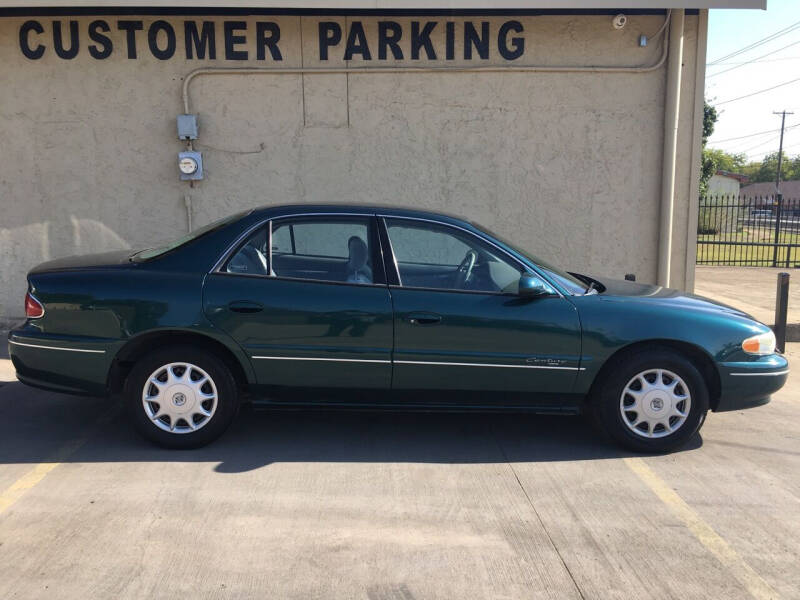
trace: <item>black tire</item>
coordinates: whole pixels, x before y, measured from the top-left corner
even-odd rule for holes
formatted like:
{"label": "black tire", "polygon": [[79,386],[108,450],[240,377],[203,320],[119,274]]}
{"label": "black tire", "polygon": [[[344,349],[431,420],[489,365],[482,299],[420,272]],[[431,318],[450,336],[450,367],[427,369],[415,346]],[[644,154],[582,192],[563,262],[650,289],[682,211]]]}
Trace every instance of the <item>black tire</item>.
{"label": "black tire", "polygon": [[[684,445],[702,426],[709,408],[709,395],[706,383],[697,368],[683,356],[671,349],[655,349],[627,353],[617,359],[602,381],[598,382],[594,395],[590,400],[593,416],[599,427],[621,446],[637,452],[650,453],[668,453]],[[633,431],[624,420],[634,423],[638,415],[634,412],[623,413],[621,407],[622,395],[633,378],[644,372],[657,369],[666,370],[678,376],[689,390],[690,408],[685,419],[673,433],[666,434],[663,424],[652,429],[663,437],[648,437]],[[630,395],[624,402],[632,402]],[[646,429],[648,425],[641,425],[642,429]]]}
{"label": "black tire", "polygon": [[[124,399],[128,413],[137,431],[147,439],[163,447],[178,449],[197,448],[208,444],[222,435],[237,414],[240,403],[236,383],[230,370],[221,359],[206,351],[188,346],[172,346],[153,351],[138,360],[127,377],[124,388]],[[197,368],[187,377],[199,377],[201,370],[210,378],[210,388],[207,383],[201,390],[215,391],[216,401],[202,400],[201,407],[212,415],[208,417],[198,414],[189,417],[176,419],[176,429],[179,433],[164,430],[158,423],[168,428],[172,420],[168,415],[156,420],[147,414],[147,410],[157,413],[158,403],[148,402],[146,407],[144,400],[145,385],[152,374],[163,367],[176,363],[186,363]],[[187,418],[198,421],[196,431],[190,428]],[[181,374],[181,368],[177,367],[172,372]]]}

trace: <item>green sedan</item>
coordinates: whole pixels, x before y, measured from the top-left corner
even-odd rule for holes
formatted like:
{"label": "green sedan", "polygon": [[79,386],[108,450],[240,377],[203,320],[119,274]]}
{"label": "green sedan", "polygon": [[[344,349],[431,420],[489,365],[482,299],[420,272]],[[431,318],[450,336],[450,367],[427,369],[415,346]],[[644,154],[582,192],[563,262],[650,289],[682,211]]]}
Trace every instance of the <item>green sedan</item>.
{"label": "green sedan", "polygon": [[9,333],[9,351],[20,382],[64,393],[123,396],[131,421],[148,439],[167,447],[196,447],[213,441],[227,429],[243,400],[276,407],[327,406],[424,410],[528,411],[569,414],[586,413],[617,443],[640,452],[665,452],[681,446],[700,429],[708,411],[725,411],[763,404],[787,381],[788,361],[776,351],[772,330],[733,308],[671,289],[569,273],[550,265],[466,221],[429,212],[381,207],[305,205],[262,208],[228,217],[163,247],[69,258],[43,263],[29,272],[25,323]]}

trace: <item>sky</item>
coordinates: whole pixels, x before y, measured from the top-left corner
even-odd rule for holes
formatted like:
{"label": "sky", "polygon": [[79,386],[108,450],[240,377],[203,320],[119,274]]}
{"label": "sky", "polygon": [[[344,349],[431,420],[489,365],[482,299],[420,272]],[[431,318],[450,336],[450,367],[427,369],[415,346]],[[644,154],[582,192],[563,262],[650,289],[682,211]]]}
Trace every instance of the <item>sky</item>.
{"label": "sky", "polygon": [[[800,126],[788,130],[792,125],[800,125],[800,0],[767,0],[767,10],[710,10],[706,79],[706,98],[717,107],[719,117],[708,146],[734,153],[744,152],[750,160],[760,160],[766,154],[778,150],[781,117],[772,112],[786,110],[796,113],[786,117],[787,130],[784,137],[784,152],[791,156],[800,155]],[[786,32],[757,47],[712,65],[729,54],[779,32],[785,28]],[[734,99],[796,79],[795,82],[742,99]]]}

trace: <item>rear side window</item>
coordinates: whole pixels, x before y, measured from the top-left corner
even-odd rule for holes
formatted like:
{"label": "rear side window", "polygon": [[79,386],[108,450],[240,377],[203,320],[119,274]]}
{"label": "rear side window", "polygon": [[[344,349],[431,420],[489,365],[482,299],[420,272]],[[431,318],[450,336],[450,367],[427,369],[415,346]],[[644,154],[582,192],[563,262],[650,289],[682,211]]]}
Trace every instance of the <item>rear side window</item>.
{"label": "rear side window", "polygon": [[272,252],[278,254],[292,254],[313,257],[345,258],[349,256],[349,248],[347,242],[353,235],[368,243],[368,222],[284,222],[278,221],[273,226]]}
{"label": "rear side window", "polygon": [[373,257],[377,246],[374,218],[355,216],[333,216],[278,219],[272,222],[271,227],[265,226],[257,231],[238,249],[227,263],[225,270],[229,273],[357,284],[384,283],[381,264],[376,274]]}
{"label": "rear side window", "polygon": [[373,259],[374,248],[371,219],[367,217],[346,217],[324,218],[319,217],[312,219],[284,219],[273,222],[271,247],[272,263],[272,275],[282,277],[351,283],[371,284],[375,282]]}
{"label": "rear side window", "polygon": [[260,275],[265,276],[269,274],[268,261],[268,250],[267,245],[268,231],[266,226],[258,229],[237,251],[228,262],[225,270],[229,273],[252,275]]}

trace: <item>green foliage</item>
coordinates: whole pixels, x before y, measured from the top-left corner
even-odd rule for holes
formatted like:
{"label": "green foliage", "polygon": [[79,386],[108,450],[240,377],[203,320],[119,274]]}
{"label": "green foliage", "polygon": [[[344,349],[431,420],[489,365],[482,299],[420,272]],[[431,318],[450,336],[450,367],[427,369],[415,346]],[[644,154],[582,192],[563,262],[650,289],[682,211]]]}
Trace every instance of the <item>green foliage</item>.
{"label": "green foliage", "polygon": [[703,132],[702,137],[703,146],[705,146],[707,140],[713,133],[718,116],[716,108],[709,104],[707,100],[704,103]]}
{"label": "green foliage", "polygon": [[715,124],[718,117],[716,109],[705,100],[704,105],[702,145],[703,150],[702,161],[702,167],[700,185],[700,195],[705,196],[707,192],[708,181],[717,169],[713,157],[707,154],[706,147],[707,140],[713,133]]}
{"label": "green foliage", "polygon": [[720,149],[710,148],[704,149],[704,160],[707,158],[714,163],[715,170],[723,170],[736,173],[740,173],[746,163],[746,156],[744,153],[732,154]]}
{"label": "green foliage", "polygon": [[[774,152],[767,155],[760,161],[756,161],[749,163],[743,167],[742,172],[750,177],[750,182],[775,182],[777,173],[778,153]],[[784,152],[783,157],[781,181],[800,179],[800,154],[791,158]]]}

